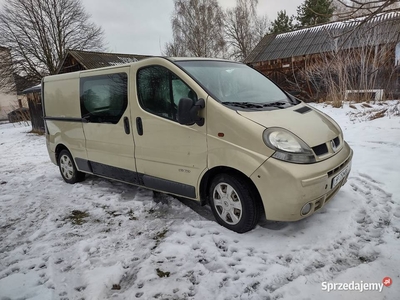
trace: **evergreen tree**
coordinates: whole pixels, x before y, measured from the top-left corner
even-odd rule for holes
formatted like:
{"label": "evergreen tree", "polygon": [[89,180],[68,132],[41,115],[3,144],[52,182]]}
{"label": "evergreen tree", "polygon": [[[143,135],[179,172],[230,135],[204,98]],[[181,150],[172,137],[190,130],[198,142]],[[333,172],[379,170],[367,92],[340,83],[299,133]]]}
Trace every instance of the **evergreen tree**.
{"label": "evergreen tree", "polygon": [[288,16],[285,10],[282,10],[278,12],[277,18],[273,21],[272,20],[271,25],[269,29],[269,33],[277,34],[281,33],[288,32],[294,29],[293,22],[293,16]]}
{"label": "evergreen tree", "polygon": [[300,28],[311,26],[328,22],[331,18],[335,9],[333,5],[333,0],[305,0],[303,4],[300,5],[297,9],[297,19],[299,23],[298,26]]}

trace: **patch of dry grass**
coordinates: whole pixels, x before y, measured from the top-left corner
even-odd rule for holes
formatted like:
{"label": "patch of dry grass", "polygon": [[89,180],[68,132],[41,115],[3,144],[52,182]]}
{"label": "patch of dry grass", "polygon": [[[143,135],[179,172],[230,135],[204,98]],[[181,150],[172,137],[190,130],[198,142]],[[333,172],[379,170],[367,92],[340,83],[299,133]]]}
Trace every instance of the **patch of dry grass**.
{"label": "patch of dry grass", "polygon": [[70,220],[73,225],[81,225],[87,222],[86,218],[89,217],[89,214],[86,212],[81,211],[77,210],[73,210],[69,216],[64,219],[66,219]]}
{"label": "patch of dry grass", "polygon": [[375,113],[372,113],[369,118],[371,120],[372,120],[384,117],[387,111],[387,109],[384,109]]}

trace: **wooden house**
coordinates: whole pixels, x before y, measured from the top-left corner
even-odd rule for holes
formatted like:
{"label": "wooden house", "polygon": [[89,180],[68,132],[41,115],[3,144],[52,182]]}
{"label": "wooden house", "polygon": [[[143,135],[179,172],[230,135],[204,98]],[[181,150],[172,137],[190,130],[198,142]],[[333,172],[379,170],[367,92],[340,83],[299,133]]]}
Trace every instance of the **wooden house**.
{"label": "wooden house", "polygon": [[288,91],[300,93],[304,100],[329,100],[335,93],[337,97],[345,98],[359,94],[366,94],[373,99],[389,98],[394,99],[400,99],[400,12],[392,12],[379,14],[373,17],[365,17],[344,21],[334,22],[280,34],[269,34],[262,39],[245,60],[246,63],[266,75]]}
{"label": "wooden house", "polygon": [[101,52],[82,51],[76,50],[68,50],[64,59],[61,63],[58,69],[57,74],[72,72],[76,71],[92,69],[122,64],[134,62],[148,57],[150,56],[131,54],[105,53]]}

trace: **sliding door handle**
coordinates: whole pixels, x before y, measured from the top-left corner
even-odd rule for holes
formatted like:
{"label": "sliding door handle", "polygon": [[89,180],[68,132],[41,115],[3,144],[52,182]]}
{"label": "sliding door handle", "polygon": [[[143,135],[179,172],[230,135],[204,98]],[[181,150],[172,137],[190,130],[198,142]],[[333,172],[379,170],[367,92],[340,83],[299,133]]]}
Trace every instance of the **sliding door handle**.
{"label": "sliding door handle", "polygon": [[124,117],[124,126],[125,132],[126,134],[130,134],[130,126],[128,117]]}
{"label": "sliding door handle", "polygon": [[143,128],[142,121],[140,117],[137,117],[136,120],[136,124],[138,135],[142,136],[143,134]]}

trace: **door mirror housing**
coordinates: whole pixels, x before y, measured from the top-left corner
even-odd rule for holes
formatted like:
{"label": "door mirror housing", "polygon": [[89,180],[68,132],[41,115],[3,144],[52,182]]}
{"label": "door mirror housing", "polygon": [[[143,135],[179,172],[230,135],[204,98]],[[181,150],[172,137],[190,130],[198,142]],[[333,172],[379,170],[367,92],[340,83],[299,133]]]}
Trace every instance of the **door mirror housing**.
{"label": "door mirror housing", "polygon": [[179,123],[182,125],[192,125],[196,123],[199,126],[203,126],[205,121],[202,117],[198,116],[198,112],[205,107],[205,103],[204,99],[200,99],[196,101],[192,99],[188,98],[181,98],[178,104],[177,118]]}

